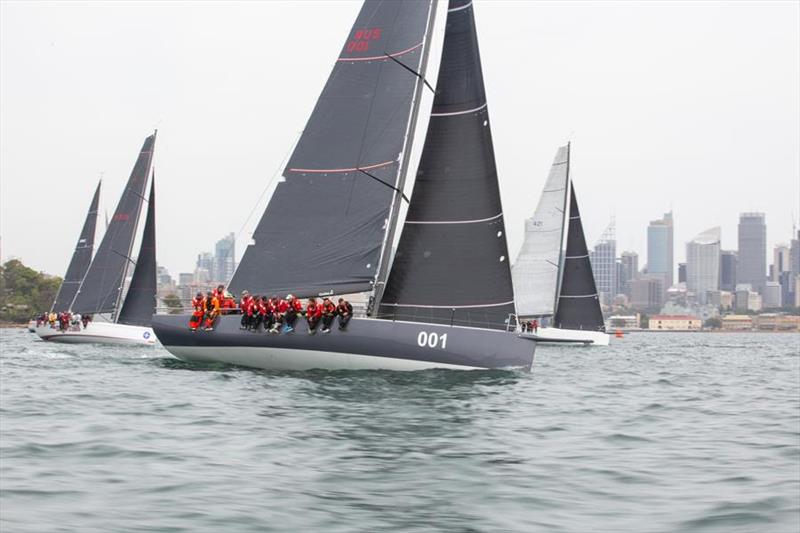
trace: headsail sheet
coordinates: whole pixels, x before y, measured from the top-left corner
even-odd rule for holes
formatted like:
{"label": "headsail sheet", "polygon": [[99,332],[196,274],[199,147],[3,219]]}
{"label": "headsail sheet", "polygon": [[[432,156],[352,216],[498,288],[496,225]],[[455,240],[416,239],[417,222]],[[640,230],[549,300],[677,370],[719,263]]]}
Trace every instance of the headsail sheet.
{"label": "headsail sheet", "polygon": [[556,295],[558,288],[568,186],[569,145],[558,149],[533,217],[526,220],[524,242],[512,269],[512,276],[518,314],[523,317],[540,316],[552,316],[555,312]]}
{"label": "headsail sheet", "polygon": [[450,0],[436,95],[408,212],[383,298],[379,304],[378,316],[382,318],[503,329],[510,313],[514,313],[514,302],[502,209],[472,4],[469,0]]}
{"label": "headsail sheet", "polygon": [[571,183],[569,221],[566,250],[563,260],[563,274],[560,293],[554,318],[553,325],[558,328],[567,329],[599,331],[605,331],[604,321],[581,221],[574,187]]}
{"label": "headsail sheet", "polygon": [[386,231],[391,225],[390,210],[403,185],[402,166],[408,154],[405,148],[416,95],[423,82],[414,73],[423,70],[434,4],[432,0],[383,1],[367,0],[361,10],[312,113],[269,204],[253,235],[254,243],[248,246],[230,285],[231,291],[267,294],[291,292],[297,296],[358,292],[372,290]]}
{"label": "headsail sheet", "polygon": [[155,133],[145,139],[137,160],[104,236],[72,305],[72,311],[80,313],[105,313],[114,311],[117,306],[127,270],[132,258],[130,258],[147,183],[154,150]]}
{"label": "headsail sheet", "polygon": [[140,247],[132,279],[117,321],[124,324],[144,326],[150,326],[152,316],[156,311],[157,274],[156,255],[155,206],[154,177],[153,177],[148,203],[147,213]]}
{"label": "headsail sheet", "polygon": [[58,293],[51,308],[51,311],[59,312],[68,310],[74,298],[90,264],[94,245],[100,188],[101,188],[101,181],[97,186],[87,214],[75,249]]}

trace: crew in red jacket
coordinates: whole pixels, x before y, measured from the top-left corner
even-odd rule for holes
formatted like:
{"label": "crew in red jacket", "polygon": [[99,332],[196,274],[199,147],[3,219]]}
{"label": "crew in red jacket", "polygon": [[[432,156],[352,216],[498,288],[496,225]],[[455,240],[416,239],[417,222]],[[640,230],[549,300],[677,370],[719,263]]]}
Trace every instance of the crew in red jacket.
{"label": "crew in red jacket", "polygon": [[273,327],[275,323],[276,304],[276,300],[274,297],[268,298],[265,296],[261,299],[264,303],[265,310],[264,319],[264,327],[265,331],[270,331]]}
{"label": "crew in red jacket", "polygon": [[240,325],[240,329],[249,329],[249,316],[250,316],[248,311],[250,307],[252,302],[252,298],[247,290],[244,290],[241,296],[239,305],[242,315]]}
{"label": "crew in red jacket", "polygon": [[195,298],[192,299],[192,305],[194,310],[192,314],[189,322],[189,326],[192,331],[196,331],[200,325],[202,321],[203,317],[205,313],[205,300],[201,292],[198,292]]}
{"label": "crew in red jacket", "polygon": [[308,334],[313,334],[316,332],[316,328],[322,316],[322,306],[317,304],[316,298],[311,297],[308,301],[305,312],[306,318],[308,325]]}
{"label": "crew in red jacket", "polygon": [[274,322],[273,326],[270,330],[270,333],[278,333],[280,327],[284,325],[285,321],[285,316],[289,309],[289,302],[285,299],[278,299],[276,295],[273,299],[275,309],[274,312]]}
{"label": "crew in red jacket", "polygon": [[330,333],[330,327],[336,315],[337,309],[336,305],[326,296],[323,301],[321,306],[322,310],[322,321],[323,325],[322,329],[322,333]]}
{"label": "crew in red jacket", "polygon": [[287,309],[284,315],[284,332],[289,333],[294,331],[294,326],[298,316],[303,310],[302,303],[292,295],[288,294],[286,299],[287,305]]}

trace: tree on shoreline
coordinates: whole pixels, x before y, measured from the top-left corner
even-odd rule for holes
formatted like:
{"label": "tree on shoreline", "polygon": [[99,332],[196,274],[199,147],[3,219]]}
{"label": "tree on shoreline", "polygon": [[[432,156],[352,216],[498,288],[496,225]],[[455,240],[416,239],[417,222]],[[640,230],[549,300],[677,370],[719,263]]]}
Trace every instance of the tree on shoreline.
{"label": "tree on shoreline", "polygon": [[13,259],[0,266],[0,321],[23,323],[30,319],[34,314],[49,310],[61,284],[61,278],[38,272],[24,265],[21,261]]}

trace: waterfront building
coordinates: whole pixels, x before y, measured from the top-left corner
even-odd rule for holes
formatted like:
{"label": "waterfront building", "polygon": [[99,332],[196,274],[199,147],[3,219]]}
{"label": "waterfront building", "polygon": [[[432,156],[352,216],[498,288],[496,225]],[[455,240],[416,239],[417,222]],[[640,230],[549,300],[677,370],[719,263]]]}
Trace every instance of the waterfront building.
{"label": "waterfront building", "polygon": [[800,331],[800,316],[794,315],[785,315],[778,313],[765,313],[754,317],[753,323],[756,329],[771,331]]}
{"label": "waterfront building", "polygon": [[780,283],[776,281],[767,281],[762,292],[762,299],[763,307],[767,309],[772,309],[782,307],[782,296]]}
{"label": "waterfront building", "polygon": [[731,292],[735,291],[737,282],[736,279],[737,251],[722,250],[720,254],[720,272],[719,289],[722,290]]}
{"label": "waterfront building", "polygon": [[640,317],[639,313],[631,315],[615,315],[608,318],[608,326],[607,330],[626,329],[624,330],[640,329]]}
{"label": "waterfront building", "polygon": [[747,315],[735,315],[727,315],[722,318],[722,330],[727,331],[745,331],[752,330],[753,326],[753,321],[751,316]]}
{"label": "waterfront building", "polygon": [[720,243],[721,231],[719,227],[714,227],[699,234],[687,244],[687,289],[695,294],[696,301],[703,306],[706,302],[708,291],[716,291],[719,287],[720,259]]}
{"label": "waterfront building", "polygon": [[701,330],[702,322],[699,317],[687,315],[654,315],[649,318],[649,322],[648,329],[653,330],[688,331]]}
{"label": "waterfront building", "polygon": [[647,234],[647,256],[648,274],[662,277],[665,292],[674,282],[673,272],[674,268],[674,244],[673,239],[674,231],[673,216],[671,211],[664,214],[662,219],[651,221],[648,227]]}
{"label": "waterfront building", "polygon": [[753,290],[760,293],[763,289],[766,281],[766,230],[765,217],[763,213],[741,213],[738,226],[738,250],[737,283],[745,283],[750,284]]}

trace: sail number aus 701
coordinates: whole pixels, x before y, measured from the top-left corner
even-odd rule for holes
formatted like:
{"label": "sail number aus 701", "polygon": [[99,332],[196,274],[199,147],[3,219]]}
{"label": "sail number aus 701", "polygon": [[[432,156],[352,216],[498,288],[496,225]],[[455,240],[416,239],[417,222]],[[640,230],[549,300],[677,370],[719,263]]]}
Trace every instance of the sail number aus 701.
{"label": "sail number aus 701", "polygon": [[448,334],[444,334],[440,335],[434,332],[429,333],[422,330],[418,335],[417,341],[419,346],[423,347],[427,346],[433,348],[441,347],[442,349],[446,349],[447,338]]}

